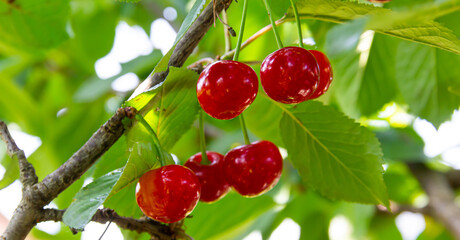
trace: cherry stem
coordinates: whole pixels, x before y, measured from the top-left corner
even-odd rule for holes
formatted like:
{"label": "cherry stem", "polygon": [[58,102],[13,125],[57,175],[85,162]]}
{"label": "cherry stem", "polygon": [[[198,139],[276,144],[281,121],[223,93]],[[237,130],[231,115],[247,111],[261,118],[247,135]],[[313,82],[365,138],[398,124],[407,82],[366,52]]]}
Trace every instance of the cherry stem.
{"label": "cherry stem", "polygon": [[293,8],[294,13],[297,25],[299,40],[299,47],[303,48],[303,40],[301,26],[300,18],[299,17],[297,8],[294,2],[294,0],[290,0],[292,8]]}
{"label": "cherry stem", "polygon": [[244,141],[245,139],[245,144],[248,145],[250,144],[250,140],[248,134],[248,133],[245,122],[243,115],[244,114],[240,114],[239,119],[240,117],[240,123],[243,131]]}
{"label": "cherry stem", "polygon": [[273,18],[271,10],[270,5],[269,5],[267,0],[263,0],[264,3],[270,20],[273,29],[274,35],[275,33],[275,38],[279,49],[283,48],[283,45],[280,37],[278,32],[276,24]]}
{"label": "cherry stem", "polygon": [[[224,29],[225,45],[225,49],[226,51],[230,51],[231,49],[231,40],[230,33],[227,26],[224,25]],[[224,9],[222,12],[222,17],[223,17],[225,22],[228,22],[228,18],[226,10]]]}
{"label": "cherry stem", "polygon": [[202,109],[199,114],[199,122],[200,140],[200,146],[202,157],[201,164],[206,165],[210,164],[211,163],[208,158],[206,152],[205,131],[204,133],[204,116]]}
{"label": "cherry stem", "polygon": [[[266,33],[272,29],[272,25],[270,24],[261,29],[250,37],[244,42],[242,44],[240,50],[244,49],[246,47],[257,39],[262,36]],[[222,59],[230,59],[234,56],[236,49],[232,49],[232,50],[227,52],[219,58]],[[286,22],[284,18],[282,18],[274,22],[276,25],[280,25]]]}
{"label": "cherry stem", "polygon": [[233,55],[233,60],[236,61],[238,60],[239,56],[239,54],[243,38],[243,36],[245,24],[246,19],[247,11],[248,0],[244,0],[243,3],[243,10],[241,22],[240,29],[239,33],[236,47],[234,57]]}
{"label": "cherry stem", "polygon": [[158,153],[159,157],[160,163],[162,167],[166,165],[165,158],[160,142],[155,132],[145,119],[144,119],[142,115],[138,114],[136,114],[135,118],[144,126],[151,135],[156,149]]}
{"label": "cherry stem", "polygon": [[[243,12],[241,21],[240,30],[236,47],[234,56],[233,57],[233,61],[237,61],[239,57],[239,54],[243,38],[245,23],[247,12],[247,8],[248,0],[244,0],[243,3]],[[240,123],[245,141],[246,144],[250,144],[250,141],[248,135],[247,130],[242,112],[239,117],[240,119]]]}

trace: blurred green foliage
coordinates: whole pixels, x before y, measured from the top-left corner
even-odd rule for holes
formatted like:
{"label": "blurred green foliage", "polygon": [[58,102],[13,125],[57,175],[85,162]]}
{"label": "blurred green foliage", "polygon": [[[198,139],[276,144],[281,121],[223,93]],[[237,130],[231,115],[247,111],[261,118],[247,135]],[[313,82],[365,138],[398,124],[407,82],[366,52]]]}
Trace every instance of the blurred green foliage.
{"label": "blurred green foliage", "polygon": [[[345,217],[353,227],[351,237],[355,239],[403,239],[395,224],[395,217],[372,206],[337,201],[387,203],[387,198],[398,204],[412,204],[424,193],[404,163],[410,161],[433,161],[423,154],[423,142],[410,124],[373,129],[377,137],[359,125],[371,120],[388,121],[377,114],[388,104],[394,103],[414,116],[428,120],[437,127],[449,119],[460,104],[460,23],[460,16],[458,0],[436,1],[395,0],[387,4],[370,5],[367,1],[325,0],[297,0],[307,49],[326,51],[334,70],[334,80],[329,91],[315,103],[302,104],[296,110],[274,104],[261,92],[245,113],[251,139],[267,139],[286,149],[288,153],[282,178],[278,186],[266,195],[252,199],[244,199],[233,192],[215,204],[199,204],[190,218],[185,221],[186,232],[196,239],[240,239],[257,229],[265,240],[287,217],[300,226],[300,239],[326,239],[331,222],[336,216]],[[0,119],[41,140],[41,145],[29,158],[41,180],[61,165],[124,103],[140,109],[147,105],[151,110],[145,117],[164,143],[164,148],[177,156],[182,164],[190,156],[199,151],[198,127],[195,121],[198,109],[194,89],[197,74],[183,68],[172,70],[164,86],[125,103],[132,92],[116,92],[111,85],[120,76],[132,72],[142,80],[149,76],[154,68],[165,69],[169,54],[164,59],[159,49],[121,64],[121,72],[105,80],[98,78],[95,69],[95,62],[109,53],[113,46],[116,27],[122,21],[132,26],[139,26],[149,35],[152,22],[163,17],[163,10],[168,6],[177,10],[177,19],[168,22],[177,33],[185,18],[185,30],[209,1],[171,0],[116,1],[112,0],[5,0],[0,2]],[[53,201],[61,209],[67,208],[84,190],[77,195],[85,180],[94,179],[95,183],[104,182],[104,175],[117,169],[125,170],[112,195],[104,202],[104,206],[115,209],[120,215],[134,217],[142,215],[134,200],[135,182],[142,172],[159,165],[154,153],[135,155],[153,148],[145,131],[136,129],[124,136],[80,179]],[[222,121],[206,117],[206,132],[208,149],[223,153],[243,142],[238,120]],[[220,56],[226,53],[223,26],[219,22],[211,28],[186,62],[185,67],[202,58]],[[276,49],[276,42],[270,30],[244,49],[239,56],[241,61],[257,61],[252,67],[258,72],[259,62]],[[284,46],[295,45],[298,40],[289,1],[270,0],[276,18],[288,19],[279,28]],[[244,40],[270,23],[262,1],[249,1]],[[0,188],[5,188],[19,177],[17,162],[8,157],[0,143],[0,164],[7,170],[0,181]],[[418,239],[452,239],[443,226],[426,216],[426,229]],[[81,234],[73,235],[62,223],[61,231],[54,236],[34,228],[32,234],[37,239],[79,239]],[[226,22],[239,32],[242,4],[242,0],[229,6]],[[109,193],[116,179],[110,178],[110,184],[93,184],[86,187],[92,191]],[[351,171],[375,198],[369,201],[369,193],[351,183],[354,178],[343,174]],[[126,239],[146,239],[145,235],[122,231]],[[354,146],[331,144],[339,137]],[[321,151],[317,160],[304,156]],[[381,159],[387,161],[382,181]],[[339,162],[328,162],[326,158],[334,159],[337,154]],[[231,38],[231,48],[235,47],[237,38]],[[340,162],[347,171],[337,171]],[[151,158],[147,165],[142,165],[146,156]],[[101,198],[96,194],[83,199]]]}

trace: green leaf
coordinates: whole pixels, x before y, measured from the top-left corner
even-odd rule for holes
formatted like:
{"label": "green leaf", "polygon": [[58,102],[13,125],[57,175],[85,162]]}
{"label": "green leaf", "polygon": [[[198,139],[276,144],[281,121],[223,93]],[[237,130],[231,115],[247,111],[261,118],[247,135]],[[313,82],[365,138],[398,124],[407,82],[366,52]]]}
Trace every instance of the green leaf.
{"label": "green leaf", "polygon": [[136,188],[136,184],[134,181],[133,183],[120,190],[117,194],[108,197],[104,203],[104,207],[108,208],[113,209],[121,216],[134,218],[138,218],[144,215],[136,203],[135,192]]}
{"label": "green leaf", "polygon": [[326,200],[311,191],[306,192],[306,193],[296,196],[286,204],[285,208],[278,213],[268,231],[264,232],[264,239],[268,239],[273,232],[286,218],[290,218],[295,222],[300,225],[301,229],[300,239],[328,239],[328,233],[329,223],[333,215],[333,211],[337,208],[337,204]]}
{"label": "green leaf", "polygon": [[[155,73],[167,71],[168,69],[168,64],[174,50],[178,43],[182,38],[193,23],[198,17],[202,10],[206,0],[196,0],[190,11],[184,20],[179,30],[173,45],[169,51],[163,57],[156,66],[148,78],[152,78]],[[154,91],[155,92],[160,86],[155,86],[142,93],[132,99],[129,100],[124,104],[134,107],[139,110],[140,109],[151,100],[154,95],[150,92]]]}
{"label": "green leaf", "polygon": [[92,175],[93,178],[97,178],[102,176],[116,169],[122,168],[126,163],[127,159],[129,158],[129,154],[127,148],[126,138],[127,137],[123,136],[118,139],[112,147],[98,160],[94,166],[94,171]]}
{"label": "green leaf", "polygon": [[206,4],[206,0],[196,0],[194,4],[182,23],[182,24],[177,34],[176,38],[174,42],[174,47],[171,48],[174,49],[177,44],[182,38],[185,34],[186,32],[195,21],[196,20],[203,9],[204,5]]}
{"label": "green leaf", "polygon": [[69,12],[69,0],[58,1],[48,0],[17,0],[15,1],[0,1],[0,36],[0,49],[4,49],[29,53],[37,53],[43,50],[49,49],[57,46],[69,37],[66,31],[66,25]]}
{"label": "green leaf", "polygon": [[424,192],[416,178],[412,174],[406,165],[402,163],[394,163],[390,164],[384,174],[384,180],[387,186],[390,199],[399,203],[404,204],[412,204],[415,198],[423,194]]}
{"label": "green leaf", "polygon": [[387,103],[391,102],[396,96],[398,92],[395,76],[396,55],[397,49],[397,41],[393,38],[380,34],[376,34],[373,39],[367,62],[363,74],[357,102],[358,103],[362,114],[368,116],[377,112]]}
{"label": "green leaf", "polygon": [[460,97],[460,84],[452,86],[451,85],[448,89],[450,92]]}
{"label": "green leaf", "polygon": [[288,151],[288,155],[293,164],[298,170],[304,182],[328,198],[364,203],[381,204],[388,206],[388,196],[383,180],[382,155],[379,142],[372,132],[356,123],[331,107],[325,106],[318,102],[310,101],[298,105],[290,110],[279,104],[284,111],[280,125],[282,138]]}
{"label": "green leaf", "polygon": [[395,223],[395,217],[388,214],[387,215],[383,214],[376,214],[368,227],[369,231],[368,235],[366,239],[373,240],[386,240],[390,239],[395,240],[403,240],[403,239]]}
{"label": "green leaf", "polygon": [[[291,5],[289,0],[280,1],[278,0],[268,0],[268,2],[272,11],[272,14],[274,14],[275,19],[283,17],[287,10]],[[263,9],[265,12],[265,7],[263,4]]]}
{"label": "green leaf", "polygon": [[[8,186],[12,183],[17,179],[19,178],[19,167],[18,160],[16,159],[11,158],[7,155],[2,154],[2,150],[1,148],[0,151],[0,161],[1,165],[5,168],[5,173],[0,181],[0,190]],[[0,146],[0,148],[4,147]]]}
{"label": "green leaf", "polygon": [[69,43],[72,47],[70,53],[77,59],[79,64],[85,67],[86,70],[90,73],[94,73],[94,64],[96,60],[108,54],[112,48],[115,36],[115,30],[118,19],[118,11],[114,8],[110,8],[106,9],[102,9],[99,11],[95,11],[91,14],[88,14],[88,12],[82,11],[72,15],[71,21],[72,29],[74,36]]}
{"label": "green leaf", "polygon": [[456,86],[460,83],[460,56],[424,46],[419,44],[407,42],[402,42],[399,46],[397,54],[396,80],[405,102],[409,104],[410,111],[438,126],[443,122],[451,118],[452,112],[460,106],[460,97],[450,92],[449,87]]}
{"label": "green leaf", "polygon": [[424,231],[417,237],[417,240],[434,240],[432,239],[439,240],[453,240],[455,239],[452,235],[450,230],[447,230],[445,226],[441,223],[440,223],[435,219],[429,217],[425,217],[425,222],[426,226]]}
{"label": "green leaf", "polygon": [[140,1],[141,0],[116,0],[120,2],[132,3],[136,3]]}
{"label": "green leaf", "polygon": [[83,229],[86,225],[91,219],[97,210],[99,206],[101,206],[109,194],[112,188],[121,175],[121,172],[113,172],[95,180],[91,183],[86,186],[77,193],[75,197],[75,200],[65,212],[63,216],[63,222],[68,226],[72,228],[79,229]]}
{"label": "green leaf", "polygon": [[[121,64],[122,72],[114,76],[107,79],[101,80],[99,77],[95,76],[89,79],[82,84],[74,94],[74,100],[77,102],[89,102],[94,101],[99,98],[112,91],[111,85],[113,81],[129,72],[140,73],[146,71],[150,71],[151,67],[161,59],[161,52],[158,50],[154,50],[152,53],[146,56],[141,56],[129,62]],[[142,101],[145,96],[134,101],[133,102],[132,107],[139,109],[144,106],[147,102]]]}
{"label": "green leaf", "polygon": [[261,139],[272,141],[274,143],[278,146],[283,146],[283,143],[281,139],[279,124],[282,116],[282,110],[278,107],[271,101],[267,98],[259,94],[251,105],[244,113],[246,124],[249,130]]}
{"label": "green leaf", "polygon": [[428,159],[427,158],[424,153],[424,142],[413,129],[408,127],[409,128],[392,128],[385,130],[376,130],[375,132],[382,146],[384,158],[394,160],[392,161],[414,162],[424,161]]}
{"label": "green leaf", "polygon": [[196,118],[200,108],[197,100],[196,91],[196,83],[199,75],[194,71],[183,68],[179,68],[171,67],[165,82],[155,97],[150,101],[149,105],[154,107],[145,117],[146,121],[150,124],[156,133],[160,141],[162,146],[165,150],[169,151],[179,139],[192,125]]}
{"label": "green leaf", "polygon": [[212,204],[199,203],[192,214],[194,216],[190,219],[186,217],[185,224],[187,227],[187,233],[195,239],[206,239],[210,240],[215,239],[232,239],[237,236],[253,223],[258,217],[270,209],[276,206],[271,197],[265,196],[260,196],[256,198],[245,198],[235,193],[231,192],[222,199]]}
{"label": "green leaf", "polygon": [[[422,43],[427,45],[456,53],[460,53],[460,42],[451,30],[434,21],[429,20],[421,22],[399,22],[396,24],[391,22],[386,25],[380,21],[372,21],[368,24],[367,29],[392,36],[415,42]],[[332,0],[298,0],[299,14],[301,18],[311,18],[338,23],[342,23],[365,16],[375,16],[387,18],[394,18],[394,14],[391,10],[375,7],[371,5],[348,1]],[[293,20],[294,16],[291,9],[287,14],[288,20]]]}
{"label": "green leaf", "polygon": [[[170,73],[165,82],[160,88],[154,98],[148,103],[150,110],[144,118],[156,133],[164,150],[169,151],[185,132],[190,128],[197,116],[199,108],[196,96],[196,82],[198,75],[193,71],[182,68],[171,68]],[[159,157],[156,147],[149,132],[141,124],[137,123],[127,132],[127,141],[130,152],[130,154],[122,175],[113,190],[111,196],[127,186],[137,181],[143,174],[149,170],[160,166]],[[170,157],[169,153],[164,152],[165,156]]]}
{"label": "green leaf", "polygon": [[[150,140],[151,137],[145,128],[141,124],[137,124],[131,128],[127,134],[127,137],[130,153],[128,160],[123,170],[122,174],[113,188],[111,192],[109,197],[116,194],[124,188],[131,184],[135,183],[143,174],[151,169],[160,167],[160,158],[156,148],[152,140]],[[142,137],[144,139],[138,139]]]}
{"label": "green leaf", "polygon": [[[400,2],[405,7],[401,7],[402,11],[395,11],[390,14],[378,15],[372,18],[376,25],[379,22],[387,26],[401,22],[413,23],[436,19],[443,16],[456,12],[460,10],[460,0],[444,0],[442,1],[429,1],[425,3],[423,1],[419,1],[410,3],[404,3],[403,1],[393,2],[392,3],[397,6]],[[409,4],[414,4],[414,6],[406,6]]]}
{"label": "green leaf", "polygon": [[71,240],[80,240],[81,238],[81,233],[75,234],[74,234],[67,228],[65,224],[61,223],[60,225],[60,229],[59,233],[55,234],[50,234],[46,232],[42,231],[37,228],[33,228],[30,233],[33,237],[34,239],[39,240],[56,239],[56,240],[60,239]]}
{"label": "green leaf", "polygon": [[44,128],[41,126],[45,125],[45,116],[43,116],[40,106],[37,103],[28,92],[18,87],[14,82],[9,79],[0,79],[0,89],[2,89],[2,93],[0,95],[0,117],[9,121],[18,123],[25,131],[31,134],[36,135],[41,135],[39,130]]}
{"label": "green leaf", "polygon": [[359,63],[361,53],[356,50],[359,43],[360,37],[364,29],[365,22],[360,19],[351,22],[333,27],[327,34],[325,49],[330,60],[333,70],[334,78],[329,91],[340,107],[346,114],[354,118],[358,118],[360,115],[360,111],[358,99],[362,81],[362,75],[363,67]]}

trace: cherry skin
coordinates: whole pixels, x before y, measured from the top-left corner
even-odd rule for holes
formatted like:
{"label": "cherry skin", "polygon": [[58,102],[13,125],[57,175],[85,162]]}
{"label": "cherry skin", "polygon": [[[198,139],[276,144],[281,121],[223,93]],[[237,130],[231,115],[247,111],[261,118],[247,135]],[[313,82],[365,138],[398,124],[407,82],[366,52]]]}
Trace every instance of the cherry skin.
{"label": "cherry skin", "polygon": [[258,196],[268,191],[276,185],[281,175],[283,166],[283,161],[280,152],[276,145],[268,141],[258,141],[251,144],[239,146],[229,151],[224,158],[224,172],[228,182],[238,193],[246,197],[253,197]]}
{"label": "cherry skin", "polygon": [[315,58],[318,64],[320,71],[320,78],[318,86],[315,92],[309,98],[309,99],[313,99],[317,98],[325,93],[328,89],[331,83],[333,78],[333,74],[331,65],[326,55],[323,53],[319,51],[315,50],[309,50],[310,52]]}
{"label": "cherry skin", "polygon": [[260,73],[261,83],[266,94],[275,101],[288,104],[296,104],[308,100],[308,98],[316,89],[318,85],[320,70],[315,58],[308,50],[298,47],[285,47],[274,52],[266,57],[262,63]]}
{"label": "cherry skin", "polygon": [[160,168],[148,171],[140,179],[136,191],[136,199],[139,207],[145,215],[157,221],[165,223],[171,223],[176,222],[184,218],[191,213],[199,201],[200,195],[200,184],[198,179],[194,173],[189,169],[183,166],[177,165],[168,165]]}
{"label": "cherry skin", "polygon": [[251,67],[243,63],[229,60],[223,60],[210,64],[200,75],[197,85],[197,96],[200,104],[204,111],[214,118],[225,120],[234,118],[242,113],[254,100],[257,94],[258,88],[258,79],[257,75]]}
{"label": "cherry skin", "polygon": [[202,164],[202,154],[198,153],[189,158],[184,165],[189,168],[195,173],[199,180],[201,185],[201,194],[200,201],[209,203],[214,202],[224,197],[226,193],[230,190],[230,186],[227,182],[223,173],[223,168],[222,168],[224,157],[222,154],[215,152],[208,151],[206,152],[208,159],[211,163],[207,165]]}

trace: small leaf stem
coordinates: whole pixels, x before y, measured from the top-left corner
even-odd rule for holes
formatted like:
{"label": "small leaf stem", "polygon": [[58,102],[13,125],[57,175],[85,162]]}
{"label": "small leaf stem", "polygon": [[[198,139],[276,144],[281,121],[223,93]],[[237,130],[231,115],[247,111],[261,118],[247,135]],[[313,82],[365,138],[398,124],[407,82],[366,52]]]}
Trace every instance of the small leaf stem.
{"label": "small leaf stem", "polygon": [[243,131],[243,134],[245,142],[246,145],[250,144],[250,141],[244,119],[243,114],[240,114],[239,119],[240,119],[240,123]]}
{"label": "small leaf stem", "polygon": [[303,40],[301,26],[300,18],[299,17],[297,8],[294,2],[294,0],[290,0],[292,8],[293,8],[294,13],[297,25],[299,40],[299,47],[303,48]]}
{"label": "small leaf stem", "polygon": [[156,149],[157,149],[160,160],[161,167],[166,165],[164,153],[159,140],[155,132],[143,117],[142,115],[138,114],[136,114],[135,118],[144,126],[151,135]]}
{"label": "small leaf stem", "polygon": [[[241,45],[240,51],[246,47],[257,39],[262,36],[268,32],[272,29],[272,25],[270,24],[262,28],[257,32],[255,33],[244,42]],[[232,49],[232,50],[227,52],[223,55],[222,55],[220,59],[230,59],[234,56],[236,49]],[[285,19],[286,18],[282,18],[275,21],[275,23],[277,26],[282,24],[286,22]]]}
{"label": "small leaf stem", "polygon": [[203,165],[207,165],[211,163],[207,157],[206,150],[206,146],[204,128],[204,117],[203,110],[201,110],[199,114],[199,122],[200,140],[200,146],[202,157],[201,164]]}
{"label": "small leaf stem", "polygon": [[243,12],[241,22],[240,29],[239,33],[236,47],[234,57],[233,55],[233,60],[236,61],[238,60],[243,37],[244,30],[245,24],[246,19],[247,11],[248,0],[244,0],[243,3]]}
{"label": "small leaf stem", "polygon": [[[223,25],[224,29],[225,45],[225,50],[227,51],[231,51],[231,38],[229,30],[227,26]],[[226,10],[224,9],[222,12],[222,16],[225,22],[228,22],[228,18]]]}
{"label": "small leaf stem", "polygon": [[275,37],[277,44],[279,49],[283,48],[283,45],[277,29],[277,27],[273,18],[271,10],[270,5],[269,5],[267,0],[263,0],[265,6],[271,23]]}

